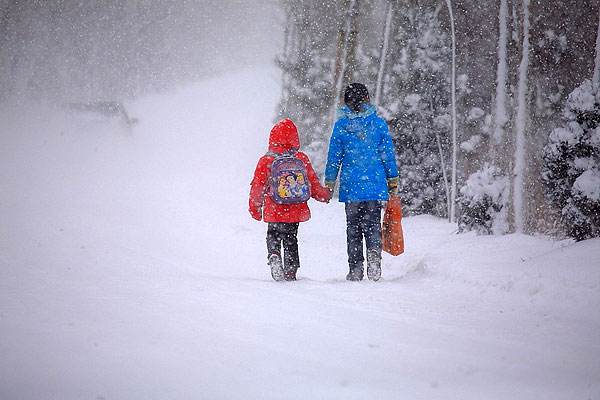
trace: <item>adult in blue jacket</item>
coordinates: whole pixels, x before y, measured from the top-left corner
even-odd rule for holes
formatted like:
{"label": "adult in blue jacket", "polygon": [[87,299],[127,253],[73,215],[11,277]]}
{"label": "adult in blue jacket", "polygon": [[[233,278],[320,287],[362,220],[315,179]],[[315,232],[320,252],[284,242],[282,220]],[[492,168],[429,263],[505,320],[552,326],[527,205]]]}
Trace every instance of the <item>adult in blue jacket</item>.
{"label": "adult in blue jacket", "polygon": [[325,184],[333,192],[339,173],[340,177],[339,198],[340,202],[344,202],[347,222],[347,245],[349,268],[347,280],[362,280],[364,259],[363,252],[363,237],[366,244],[367,254],[367,277],[372,280],[378,280],[381,275],[381,216],[382,202],[387,201],[390,195],[396,195],[398,188],[398,174],[393,145],[386,122],[376,114],[375,107],[369,103],[369,95],[366,87],[359,83],[352,83],[346,87],[344,95],[345,104],[339,111],[339,116],[330,139],[327,164],[325,171]]}

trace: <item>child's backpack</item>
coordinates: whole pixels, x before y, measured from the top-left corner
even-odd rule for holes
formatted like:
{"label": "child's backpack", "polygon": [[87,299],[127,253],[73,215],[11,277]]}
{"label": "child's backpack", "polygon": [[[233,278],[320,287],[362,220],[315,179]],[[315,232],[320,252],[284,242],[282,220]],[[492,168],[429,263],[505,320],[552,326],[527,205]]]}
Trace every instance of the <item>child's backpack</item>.
{"label": "child's backpack", "polygon": [[275,157],[271,166],[269,193],[274,202],[278,204],[294,204],[303,203],[309,200],[311,196],[310,186],[308,180],[307,171],[303,161],[296,157],[296,151],[293,150],[288,152],[280,154],[272,153],[267,154]]}

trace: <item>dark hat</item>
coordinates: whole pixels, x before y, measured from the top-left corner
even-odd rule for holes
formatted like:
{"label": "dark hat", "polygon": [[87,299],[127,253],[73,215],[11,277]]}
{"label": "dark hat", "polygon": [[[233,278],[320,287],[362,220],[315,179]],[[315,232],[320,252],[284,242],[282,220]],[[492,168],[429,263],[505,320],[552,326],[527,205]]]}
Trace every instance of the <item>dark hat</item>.
{"label": "dark hat", "polygon": [[344,94],[344,102],[352,111],[357,112],[361,112],[361,105],[370,101],[368,91],[365,85],[358,83],[350,83],[346,88]]}

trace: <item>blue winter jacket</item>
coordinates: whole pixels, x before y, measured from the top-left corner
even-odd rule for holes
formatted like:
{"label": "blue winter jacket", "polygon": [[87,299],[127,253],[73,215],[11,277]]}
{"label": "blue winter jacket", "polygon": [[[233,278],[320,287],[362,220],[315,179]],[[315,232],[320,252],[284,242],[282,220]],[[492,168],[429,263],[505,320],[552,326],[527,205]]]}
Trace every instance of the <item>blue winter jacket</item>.
{"label": "blue winter jacket", "polygon": [[329,145],[328,158],[325,173],[325,180],[329,182],[335,182],[341,167],[339,198],[340,202],[350,202],[374,200],[388,200],[387,179],[398,177],[398,171],[396,163],[393,144],[388,129],[387,123],[376,114],[375,106],[369,104],[365,104],[361,113],[355,113],[344,105],[338,112],[339,118],[334,127]]}

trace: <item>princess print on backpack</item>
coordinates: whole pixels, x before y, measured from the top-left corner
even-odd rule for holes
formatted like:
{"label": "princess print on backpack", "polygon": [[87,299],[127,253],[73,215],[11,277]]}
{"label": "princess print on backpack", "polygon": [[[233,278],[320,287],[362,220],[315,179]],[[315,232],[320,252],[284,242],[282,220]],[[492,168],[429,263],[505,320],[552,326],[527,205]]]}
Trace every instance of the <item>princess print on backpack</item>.
{"label": "princess print on backpack", "polygon": [[329,202],[332,194],[329,189],[321,185],[307,155],[299,150],[300,145],[297,128],[290,119],[283,119],[276,124],[270,131],[268,152],[259,159],[251,184],[249,199],[249,212],[254,219],[268,223],[267,234],[267,256],[273,280],[296,280],[296,271],[300,267],[297,237],[299,223],[310,220],[310,210],[307,203],[311,197],[318,201]]}
{"label": "princess print on backpack", "polygon": [[306,167],[303,161],[296,157],[297,151],[293,150],[282,154],[272,153],[266,153],[272,155],[274,159],[271,166],[271,175],[270,179],[271,183],[271,195],[274,201],[278,204],[293,204],[304,203],[310,199],[310,187],[304,178],[307,174]]}

